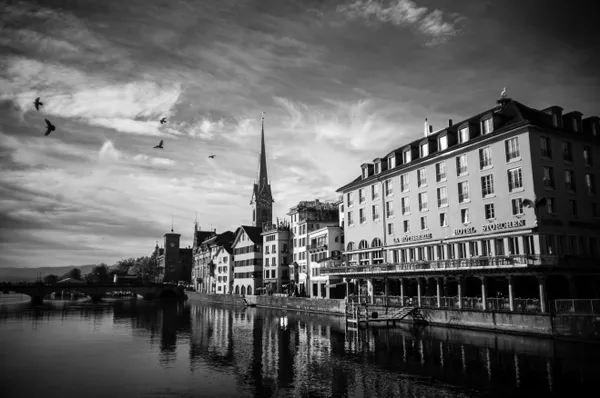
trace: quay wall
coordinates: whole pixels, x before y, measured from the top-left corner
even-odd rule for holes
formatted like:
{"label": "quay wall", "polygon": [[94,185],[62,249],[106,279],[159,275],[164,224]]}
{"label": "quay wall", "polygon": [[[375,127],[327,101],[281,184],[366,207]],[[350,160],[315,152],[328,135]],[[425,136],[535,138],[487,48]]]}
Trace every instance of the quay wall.
{"label": "quay wall", "polygon": [[[560,315],[525,313],[518,313],[466,310],[438,309],[420,308],[421,313],[426,321],[432,326],[437,326],[475,330],[483,330],[504,333],[579,339],[600,340],[600,316],[584,315]],[[210,294],[197,292],[187,292],[189,300],[239,306],[244,306],[244,300],[259,307],[273,308],[344,316],[346,304],[344,300],[334,299],[320,299],[292,297],[239,295]],[[369,313],[374,311],[385,314],[385,307],[369,305]],[[410,317],[398,322],[403,323],[413,323]],[[373,327],[377,325],[377,320],[372,320]]]}
{"label": "quay wall", "polygon": [[581,339],[600,340],[600,315],[578,315],[571,314],[567,315],[556,315],[553,320],[554,324],[554,334],[557,336]]}
{"label": "quay wall", "polygon": [[466,328],[478,330],[488,330],[506,333],[545,335],[549,336],[553,335],[552,315],[548,314],[532,314],[500,312],[479,311],[440,309],[421,309],[420,311],[427,322],[432,325],[459,328]]}
{"label": "quay wall", "polygon": [[270,296],[263,295],[259,296],[249,295],[244,296],[232,294],[227,295],[223,294],[213,294],[197,292],[187,292],[188,299],[206,302],[223,304],[241,306],[245,305],[243,301],[244,299],[250,304],[256,304],[257,307],[262,307],[284,309],[299,311],[340,315],[345,315],[345,301],[337,299],[325,299]]}

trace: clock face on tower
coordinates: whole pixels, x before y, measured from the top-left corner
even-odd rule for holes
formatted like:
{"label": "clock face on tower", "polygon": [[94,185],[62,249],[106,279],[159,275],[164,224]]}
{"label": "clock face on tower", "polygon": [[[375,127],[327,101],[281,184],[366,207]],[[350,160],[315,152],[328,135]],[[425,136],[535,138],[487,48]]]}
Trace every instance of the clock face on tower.
{"label": "clock face on tower", "polygon": [[171,248],[175,247],[175,243],[173,242],[171,242],[170,245]]}

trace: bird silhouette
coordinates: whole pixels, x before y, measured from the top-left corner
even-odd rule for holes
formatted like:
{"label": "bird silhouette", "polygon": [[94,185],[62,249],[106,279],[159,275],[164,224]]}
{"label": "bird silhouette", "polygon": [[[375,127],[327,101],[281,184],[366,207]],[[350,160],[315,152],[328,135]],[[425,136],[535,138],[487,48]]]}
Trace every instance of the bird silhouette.
{"label": "bird silhouette", "polygon": [[47,119],[45,119],[46,125],[47,125],[47,129],[45,133],[45,136],[48,136],[51,132],[56,130],[56,127]]}
{"label": "bird silhouette", "polygon": [[215,156],[216,155],[209,155],[208,158],[213,158],[214,160]]}
{"label": "bird silhouette", "polygon": [[166,118],[164,117],[160,119],[160,124],[165,124],[166,122]]}
{"label": "bird silhouette", "polygon": [[43,104],[40,100],[40,97],[37,97],[35,101],[34,102],[34,103],[36,110],[39,110],[39,106],[43,106]]}
{"label": "bird silhouette", "polygon": [[161,140],[159,144],[153,148],[158,148],[163,149],[163,140]]}

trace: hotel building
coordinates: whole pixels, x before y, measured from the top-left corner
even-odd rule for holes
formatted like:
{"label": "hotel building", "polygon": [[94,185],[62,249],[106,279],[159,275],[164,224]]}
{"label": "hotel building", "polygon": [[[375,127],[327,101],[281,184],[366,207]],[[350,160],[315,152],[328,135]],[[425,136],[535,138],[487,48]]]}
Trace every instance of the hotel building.
{"label": "hotel building", "polygon": [[258,227],[248,226],[241,226],[238,230],[234,241],[232,245],[234,256],[234,283],[233,292],[236,294],[245,294],[252,295],[257,294],[257,289],[263,287],[263,252],[262,254],[263,240],[261,234],[262,230]]}
{"label": "hotel building", "polygon": [[343,228],[339,226],[333,226],[329,225],[308,233],[308,257],[311,282],[311,297],[320,298],[341,298],[345,297],[346,284],[343,282],[341,277],[329,274],[321,274],[321,268],[340,266],[342,262],[341,256],[344,249],[343,236]]}
{"label": "hotel building", "polygon": [[293,279],[297,284],[298,293],[304,297],[310,297],[310,266],[308,253],[308,249],[310,244],[309,237],[309,233],[327,226],[337,226],[339,223],[339,208],[337,204],[326,202],[321,202],[317,199],[313,201],[302,201],[297,205],[292,207],[288,213],[291,218],[291,227],[293,247],[293,263],[290,272],[294,275]]}
{"label": "hotel building", "polygon": [[412,292],[421,306],[426,304],[423,295],[431,295],[431,306],[460,308],[469,305],[463,298],[470,294],[479,298],[479,309],[488,309],[500,303],[490,300],[488,292],[507,294],[509,310],[518,310],[517,297],[536,298],[539,311],[546,312],[547,299],[598,294],[598,268],[593,266],[600,257],[600,223],[596,184],[600,161],[600,119],[596,117],[583,118],[580,112],[562,113],[562,108],[555,106],[539,111],[507,98],[501,98],[495,107],[462,121],[435,132],[427,124],[423,136],[361,166],[361,176],[336,191],[343,194],[346,267],[324,269],[320,272],[338,276],[359,284],[366,279],[369,297],[378,291],[401,296],[401,301]]}
{"label": "hotel building", "polygon": [[288,285],[290,281],[290,273],[291,243],[290,226],[288,222],[277,222],[276,224],[268,225],[263,225],[263,230],[262,234],[263,240],[263,249],[264,253],[263,260],[263,270],[264,274],[263,279],[264,286],[263,287],[265,293],[282,293]]}

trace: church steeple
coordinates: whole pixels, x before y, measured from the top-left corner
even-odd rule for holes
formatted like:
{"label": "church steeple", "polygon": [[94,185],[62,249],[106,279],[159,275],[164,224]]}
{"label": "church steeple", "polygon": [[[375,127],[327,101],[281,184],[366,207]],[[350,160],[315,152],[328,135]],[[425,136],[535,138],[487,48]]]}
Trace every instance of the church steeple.
{"label": "church steeple", "polygon": [[268,181],[267,165],[266,158],[265,140],[264,129],[264,111],[261,118],[261,145],[259,165],[258,174],[258,186],[260,191],[269,184]]}
{"label": "church steeple", "polygon": [[250,204],[253,205],[253,226],[262,227],[264,223],[272,224],[272,204],[274,201],[272,196],[270,184],[268,179],[264,127],[264,111],[261,118],[261,150],[260,150],[257,180],[254,184],[252,198]]}

